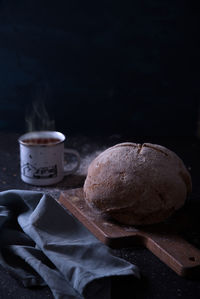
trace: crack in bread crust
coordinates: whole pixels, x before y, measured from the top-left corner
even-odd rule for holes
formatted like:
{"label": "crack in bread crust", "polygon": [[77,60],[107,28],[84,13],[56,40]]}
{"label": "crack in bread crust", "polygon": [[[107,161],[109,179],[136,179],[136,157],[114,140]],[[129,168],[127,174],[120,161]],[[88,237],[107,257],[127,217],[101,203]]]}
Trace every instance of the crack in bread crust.
{"label": "crack in bread crust", "polygon": [[148,144],[144,143],[142,147],[146,147],[157,151],[158,152],[159,152],[165,155],[166,156],[168,156],[168,154],[159,148],[155,146]]}

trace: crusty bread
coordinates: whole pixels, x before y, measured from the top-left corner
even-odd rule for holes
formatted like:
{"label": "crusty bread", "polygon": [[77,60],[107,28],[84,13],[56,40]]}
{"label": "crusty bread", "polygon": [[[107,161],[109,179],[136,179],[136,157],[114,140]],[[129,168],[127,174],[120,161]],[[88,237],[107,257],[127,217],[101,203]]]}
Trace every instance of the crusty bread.
{"label": "crusty bread", "polygon": [[192,189],[191,177],[181,159],[173,152],[163,146],[149,143],[139,144],[126,142],[116,145],[106,150],[93,160],[88,169],[88,173],[84,185],[84,191],[85,199],[88,205],[97,210],[110,216],[121,223],[131,225],[143,225],[156,223],[164,220],[183,205],[188,194]]}

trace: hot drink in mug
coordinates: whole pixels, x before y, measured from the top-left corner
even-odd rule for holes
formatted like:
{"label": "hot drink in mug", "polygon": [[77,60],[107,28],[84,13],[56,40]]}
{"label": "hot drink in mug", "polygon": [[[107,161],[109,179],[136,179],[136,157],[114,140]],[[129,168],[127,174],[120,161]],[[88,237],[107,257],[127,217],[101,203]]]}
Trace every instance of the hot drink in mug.
{"label": "hot drink in mug", "polygon": [[[41,186],[55,184],[62,180],[66,175],[74,173],[79,167],[80,163],[80,156],[78,152],[73,149],[69,149],[64,147],[64,143],[66,139],[65,135],[59,132],[55,131],[35,131],[23,135],[18,139],[20,146],[20,157],[21,175],[21,179],[25,182],[29,184]],[[75,155],[77,162],[74,168],[70,170],[67,169],[65,158],[67,154]]]}

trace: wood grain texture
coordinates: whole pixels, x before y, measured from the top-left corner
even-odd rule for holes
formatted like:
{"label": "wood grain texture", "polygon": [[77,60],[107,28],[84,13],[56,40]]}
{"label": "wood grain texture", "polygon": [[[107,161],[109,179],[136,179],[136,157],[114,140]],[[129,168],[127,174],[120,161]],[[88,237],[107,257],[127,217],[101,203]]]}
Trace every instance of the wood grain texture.
{"label": "wood grain texture", "polygon": [[85,202],[82,188],[72,189],[62,192],[59,199],[60,204],[66,208],[89,230],[103,243],[113,248],[127,247],[136,244],[141,244],[147,248],[168,266],[180,276],[189,277],[197,277],[200,273],[200,251],[181,237],[181,232],[190,224],[186,214],[177,213],[175,217],[164,223],[151,226],[143,227],[144,228],[129,226],[125,226],[113,221],[107,217],[100,214],[88,207]]}

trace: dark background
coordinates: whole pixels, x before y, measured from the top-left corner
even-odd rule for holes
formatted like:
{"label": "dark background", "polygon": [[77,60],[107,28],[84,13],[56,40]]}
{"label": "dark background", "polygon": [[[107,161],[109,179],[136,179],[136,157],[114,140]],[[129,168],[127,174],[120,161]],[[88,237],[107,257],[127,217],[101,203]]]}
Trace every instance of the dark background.
{"label": "dark background", "polygon": [[[49,1],[29,0],[0,0],[0,131],[18,131],[22,132],[32,129],[54,129],[67,132],[71,134],[96,135],[129,134],[140,136],[197,136],[198,107],[200,91],[199,76],[200,61],[198,44],[199,40],[199,9],[193,5],[192,1],[151,0],[147,1],[115,1],[105,0],[99,1],[65,0]],[[27,126],[27,117],[29,122]]]}
{"label": "dark background", "polygon": [[[175,151],[183,160],[191,172],[193,183],[193,192],[189,202],[199,203],[199,142],[185,142],[185,137],[200,136],[200,121],[198,126],[200,99],[200,50],[198,46],[200,37],[199,30],[200,26],[199,9],[192,1],[149,0],[143,1],[126,0],[117,1],[103,0],[99,1],[77,0],[0,0],[0,148],[1,190],[24,189],[33,190],[33,186],[29,186],[22,182],[19,175],[19,157],[16,148],[18,133],[33,129],[57,129],[70,135],[115,136],[123,135],[121,139],[109,138],[109,145],[115,141],[125,141],[124,135],[138,136],[138,141],[165,140],[162,144]],[[128,281],[121,284],[115,289],[117,296],[122,292],[127,297],[134,296],[138,298],[200,298],[199,280],[192,280],[181,278],[144,248],[123,248],[115,253],[140,267],[142,275],[141,281],[134,285]],[[0,286],[1,298],[53,298],[48,288],[41,289],[25,289],[9,276],[5,269],[0,268],[1,273]],[[89,139],[74,137],[69,141],[69,147],[78,149],[84,159],[103,148]],[[199,249],[199,208],[194,204],[193,220],[196,226],[184,231],[184,238]],[[57,185],[48,190],[52,195],[56,192],[81,186],[85,177],[78,175],[67,177]],[[168,143],[167,137],[180,137],[179,142],[174,138]],[[154,136],[164,136],[163,140]],[[146,139],[142,136],[156,137]],[[6,133],[11,131],[17,134]]]}

